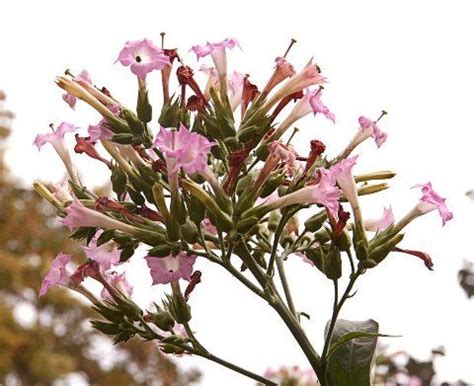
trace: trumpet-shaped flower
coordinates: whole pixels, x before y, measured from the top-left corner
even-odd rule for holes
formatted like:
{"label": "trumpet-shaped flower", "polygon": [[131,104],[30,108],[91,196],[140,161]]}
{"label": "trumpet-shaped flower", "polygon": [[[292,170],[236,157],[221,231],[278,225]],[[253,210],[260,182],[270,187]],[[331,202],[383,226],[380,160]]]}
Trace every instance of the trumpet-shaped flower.
{"label": "trumpet-shaped flower", "polygon": [[445,203],[446,199],[441,197],[439,194],[434,191],[430,182],[424,184],[416,185],[416,187],[420,187],[422,191],[422,196],[419,203],[418,202],[417,208],[424,214],[430,212],[437,209],[441,218],[443,226],[450,220],[453,218],[453,213],[449,211]]}
{"label": "trumpet-shaped flower", "polygon": [[208,79],[205,87],[204,96],[208,99],[210,95],[210,91],[211,87],[217,88],[219,84],[219,77],[215,67],[211,67],[204,65],[202,65],[199,70],[200,71],[208,75]]}
{"label": "trumpet-shaped flower", "polygon": [[[89,74],[87,70],[83,70],[73,79],[76,81],[84,83],[90,83],[91,85],[92,81]],[[73,109],[75,109],[76,101],[77,103],[77,98],[73,95],[67,92],[62,96],[62,97],[65,102]]]}
{"label": "trumpet-shaped flower", "polygon": [[274,72],[262,91],[262,96],[266,97],[270,92],[273,88],[286,79],[293,76],[296,73],[293,66],[283,57],[277,57],[275,60],[276,64]]}
{"label": "trumpet-shaped flower", "polygon": [[314,115],[321,113],[325,115],[327,119],[335,122],[335,115],[322,103],[320,93],[321,95],[321,89],[317,90],[311,90],[307,89],[302,99],[297,102],[293,109],[288,116],[278,127],[274,135],[275,140],[276,139],[280,138],[287,129],[294,123],[305,116],[313,112]]}
{"label": "trumpet-shaped flower", "polygon": [[97,227],[105,229],[113,229],[123,231],[123,232],[136,235],[140,230],[97,211],[86,207],[75,197],[73,197],[73,203],[66,208],[66,217],[61,222],[72,230],[82,227]]}
{"label": "trumpet-shaped flower", "polygon": [[369,219],[364,221],[364,229],[368,231],[377,232],[381,232],[388,228],[388,227],[394,223],[394,217],[393,212],[391,207],[387,207],[389,208],[384,208],[383,214],[381,218],[377,219]]}
{"label": "trumpet-shaped flower", "polygon": [[196,55],[198,60],[204,56],[211,55],[215,67],[220,78],[226,76],[227,70],[227,66],[226,49],[232,49],[236,46],[240,46],[237,40],[233,38],[228,38],[223,41],[215,43],[208,43],[204,46],[194,45],[191,49]]}
{"label": "trumpet-shaped flower", "polygon": [[299,190],[279,198],[271,202],[262,205],[265,213],[272,210],[296,204],[309,204],[311,203],[325,206],[331,215],[336,219],[338,214],[340,194],[340,190],[336,185],[336,179],[331,170],[322,168],[319,170],[320,176],[318,183],[314,185],[307,186]]}
{"label": "trumpet-shaped flower", "polygon": [[216,144],[210,141],[205,137],[199,134],[190,132],[182,123],[178,130],[172,130],[162,127],[153,144],[160,149],[164,154],[166,158],[168,167],[172,165],[170,172],[175,174],[181,167],[187,173],[192,174],[197,172],[202,174],[207,167],[208,156],[210,149]]}
{"label": "trumpet-shaped flower", "polygon": [[60,252],[53,261],[51,265],[51,269],[43,280],[39,292],[39,296],[44,296],[48,292],[50,288],[60,285],[66,286],[70,281],[70,275],[66,268],[67,264],[71,261],[72,257],[61,252]]}
{"label": "trumpet-shaped flower", "polygon": [[68,151],[64,142],[64,137],[66,133],[77,131],[78,127],[76,127],[72,124],[63,122],[58,126],[58,128],[51,133],[45,134],[38,134],[35,139],[34,142],[39,151],[47,142],[51,144],[63,162],[70,177],[73,182],[79,182],[73,165]]}
{"label": "trumpet-shaped flower", "polygon": [[128,41],[120,52],[117,60],[124,66],[130,66],[131,71],[141,79],[144,80],[147,74],[154,70],[161,70],[166,66],[171,65],[170,58],[164,54],[163,50],[154,45],[152,41],[148,39],[144,39],[140,41]]}
{"label": "trumpet-shaped flower", "polygon": [[166,257],[160,257],[148,256],[145,258],[151,273],[153,284],[165,284],[181,279],[190,281],[193,270],[193,266],[197,256],[190,256],[183,252],[181,252],[175,256],[170,255]]}
{"label": "trumpet-shaped flower", "polygon": [[107,271],[113,266],[119,264],[121,251],[118,249],[116,244],[112,241],[107,242],[99,246],[97,245],[97,241],[99,237],[104,231],[98,231],[94,237],[87,246],[83,247],[82,248],[85,254],[88,258],[97,262],[99,266],[102,271]]}
{"label": "trumpet-shaped flower", "polygon": [[358,199],[357,190],[354,179],[352,173],[352,169],[356,162],[357,156],[342,160],[331,167],[331,171],[336,179],[337,183],[342,190],[352,207],[357,206]]}
{"label": "trumpet-shaped flower", "polygon": [[244,82],[245,76],[242,74],[234,71],[230,76],[229,79],[230,103],[233,112],[239,105],[242,101]]}
{"label": "trumpet-shaped flower", "polygon": [[[120,291],[123,295],[127,296],[131,296],[132,292],[133,292],[133,288],[127,279],[125,273],[117,274],[119,273],[112,273],[104,275],[105,280],[109,283],[110,286]],[[101,292],[101,297],[106,300],[113,302],[113,298],[110,294],[108,290],[104,287]]]}

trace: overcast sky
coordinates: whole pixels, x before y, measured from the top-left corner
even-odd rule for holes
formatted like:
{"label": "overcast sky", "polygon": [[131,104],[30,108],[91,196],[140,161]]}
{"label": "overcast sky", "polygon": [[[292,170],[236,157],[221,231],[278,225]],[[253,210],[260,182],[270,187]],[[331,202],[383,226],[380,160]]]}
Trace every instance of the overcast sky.
{"label": "overcast sky", "polygon": [[[65,173],[53,150],[45,147],[40,155],[31,144],[36,133],[48,131],[49,122],[70,121],[86,129],[88,124],[96,124],[100,117],[83,104],[73,113],[61,99],[61,92],[53,83],[55,76],[70,67],[76,73],[86,67],[96,83],[107,86],[119,100],[133,108],[136,97],[136,80],[127,69],[114,62],[125,41],[147,37],[159,43],[159,33],[166,30],[168,47],[179,47],[186,63],[198,69],[195,57],[188,52],[191,45],[233,37],[240,41],[242,48],[229,54],[229,69],[251,74],[252,81],[262,86],[270,73],[275,56],[282,55],[291,37],[298,39],[288,58],[299,68],[313,55],[329,80],[325,93],[325,102],[336,114],[336,126],[319,117],[305,120],[295,144],[302,153],[307,152],[309,139],[317,138],[327,143],[329,155],[335,155],[355,132],[359,114],[375,118],[382,108],[390,113],[380,124],[390,137],[380,150],[370,140],[360,148],[357,172],[391,169],[398,173],[389,192],[361,202],[367,217],[380,215],[384,206],[392,205],[396,216],[401,216],[415,204],[420,194],[410,186],[429,181],[445,197],[456,218],[442,229],[439,217],[434,212],[411,225],[402,246],[429,252],[435,261],[435,272],[430,272],[415,258],[395,254],[359,280],[357,296],[349,301],[341,314],[342,318],[357,320],[372,318],[379,322],[381,332],[404,337],[383,341],[395,349],[406,349],[421,358],[428,357],[431,348],[444,344],[448,355],[437,363],[441,379],[474,381],[471,346],[474,342],[474,303],[467,300],[457,283],[456,275],[464,258],[473,259],[472,245],[474,205],[463,194],[473,186],[473,113],[474,65],[473,46],[474,26],[472,22],[474,7],[472,1],[280,1],[264,2],[241,0],[232,3],[205,1],[40,1],[4,0],[0,10],[0,38],[2,49],[0,65],[0,86],[8,95],[8,106],[17,114],[7,159],[13,172],[29,185],[36,178],[58,182]],[[261,373],[269,366],[306,364],[305,359],[277,316],[224,273],[204,261],[199,261],[196,266],[203,271],[203,282],[192,295],[193,329],[212,352]],[[317,347],[321,349],[324,325],[329,317],[332,299],[331,285],[320,273],[294,257],[289,263],[289,274],[293,280],[297,308],[311,314],[312,320],[304,324]],[[186,365],[199,365],[205,372],[204,385],[252,385],[249,381],[227,370],[194,358],[185,358]],[[75,156],[86,184],[98,184],[106,177],[106,173]],[[139,303],[145,304],[152,296],[143,277],[143,266],[133,271]],[[159,106],[160,76],[153,73],[149,78],[150,98]]]}

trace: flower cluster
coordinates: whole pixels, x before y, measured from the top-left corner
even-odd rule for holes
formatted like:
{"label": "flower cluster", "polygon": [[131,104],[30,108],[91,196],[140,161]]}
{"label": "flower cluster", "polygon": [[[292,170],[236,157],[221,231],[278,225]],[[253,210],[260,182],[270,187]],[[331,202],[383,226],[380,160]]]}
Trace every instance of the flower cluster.
{"label": "flower cluster", "polygon": [[[64,91],[63,100],[73,109],[80,100],[99,112],[100,121],[81,134],[82,129],[71,123],[62,123],[50,133],[38,135],[34,142],[39,148],[49,142],[63,161],[69,177],[67,186],[35,184],[36,191],[55,207],[62,223],[70,228],[72,238],[82,243],[82,264],[73,268],[75,259],[61,252],[53,262],[39,293],[43,295],[57,284],[86,294],[106,321],[94,321],[93,326],[121,343],[136,335],[148,340],[157,340],[164,353],[193,353],[223,363],[207,351],[197,339],[189,325],[191,319],[190,294],[201,281],[201,273],[193,267],[201,258],[216,263],[271,305],[285,321],[305,353],[322,386],[329,372],[330,340],[336,326],[337,311],[333,317],[321,357],[311,346],[299,322],[301,315],[294,304],[285,272],[285,261],[291,256],[302,256],[309,264],[301,267],[318,270],[335,283],[342,277],[342,253],[348,254],[351,270],[349,287],[368,270],[377,267],[391,252],[403,252],[419,257],[430,270],[433,264],[428,254],[401,247],[403,233],[410,221],[437,209],[444,224],[452,218],[443,198],[436,193],[430,183],[416,186],[422,190],[421,200],[398,222],[388,204],[380,219],[364,219],[359,197],[375,194],[389,188],[385,181],[396,174],[386,171],[358,174],[354,171],[359,157],[351,154],[370,136],[379,148],[387,141],[387,134],[379,128],[384,113],[375,121],[361,115],[353,138],[336,158],[329,158],[324,144],[318,139],[308,141],[308,146],[296,151],[291,142],[296,132],[288,133],[302,117],[312,114],[317,122],[322,117],[336,123],[335,113],[323,101],[326,78],[312,59],[299,69],[288,60],[288,51],[275,59],[276,66],[261,89],[246,75],[233,71],[229,76],[227,51],[240,46],[236,39],[229,38],[221,42],[196,45],[191,48],[200,62],[208,61],[199,69],[207,77],[202,85],[196,80],[194,70],[184,63],[177,49],[160,48],[148,39],[126,42],[116,61],[128,68],[138,81],[137,109],[129,109],[107,88],[94,85],[87,71],[58,77],[57,83]],[[170,293],[150,310],[143,310],[133,301],[132,287],[127,280],[127,262],[132,258],[145,258],[151,285],[169,285]],[[110,172],[111,196],[99,196],[87,187],[87,171],[77,169],[64,140],[66,134],[76,132],[75,153],[86,155]],[[153,72],[161,72],[163,104],[154,110],[148,98],[147,77]],[[81,283],[87,277],[100,282],[104,289],[99,297],[89,293]],[[233,366],[235,370],[267,384],[273,381]],[[177,90],[170,91],[175,69]],[[300,225],[300,215],[313,211]],[[178,328],[184,328],[187,334],[177,334]],[[281,281],[284,294],[275,283]],[[339,300],[341,308],[348,295]]]}

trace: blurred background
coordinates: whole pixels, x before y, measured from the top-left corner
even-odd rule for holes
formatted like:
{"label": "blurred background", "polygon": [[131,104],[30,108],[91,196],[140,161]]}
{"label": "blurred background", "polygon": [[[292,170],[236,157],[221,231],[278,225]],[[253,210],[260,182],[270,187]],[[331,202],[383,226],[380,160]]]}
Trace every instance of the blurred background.
{"label": "blurred background", "polygon": [[[282,55],[292,37],[298,40],[288,59],[299,68],[313,55],[330,81],[325,90],[325,102],[336,115],[336,127],[320,118],[304,120],[294,142],[298,151],[307,152],[309,139],[319,139],[326,143],[330,155],[336,155],[355,133],[359,114],[375,118],[382,108],[390,112],[381,125],[390,138],[379,151],[372,142],[363,145],[357,172],[390,169],[398,173],[389,191],[361,204],[368,217],[378,217],[385,206],[392,205],[396,217],[402,216],[419,198],[409,187],[429,181],[445,197],[456,218],[444,227],[434,213],[411,225],[403,246],[428,252],[435,262],[435,272],[429,272],[417,259],[395,253],[358,283],[358,293],[344,308],[340,317],[353,320],[376,319],[382,332],[403,337],[381,340],[378,385],[394,379],[405,385],[415,375],[424,381],[421,385],[474,384],[471,348],[474,342],[474,286],[472,241],[474,205],[466,194],[474,185],[473,118],[474,58],[472,47],[474,5],[469,1],[316,1],[235,2],[225,7],[210,0],[177,2],[137,1],[93,2],[4,0],[1,6],[0,41],[2,53],[0,64],[1,113],[0,186],[0,384],[13,385],[252,385],[247,379],[194,357],[174,358],[160,356],[154,346],[135,342],[115,348],[107,339],[94,333],[89,326],[90,308],[66,291],[57,288],[42,299],[36,298],[39,285],[58,249],[74,252],[74,246],[65,242],[66,230],[54,220],[52,211],[31,192],[32,180],[59,182],[66,176],[56,154],[48,147],[39,154],[32,144],[35,134],[48,131],[48,124],[69,121],[83,128],[98,122],[97,114],[81,104],[73,112],[61,99],[61,92],[54,84],[54,77],[69,68],[75,73],[87,68],[95,82],[110,89],[125,105],[135,106],[136,82],[127,69],[113,63],[125,41],[147,37],[158,42],[160,32],[167,31],[167,46],[178,47],[186,63],[197,69],[200,65],[187,50],[193,45],[235,36],[243,48],[229,54],[229,70],[250,74],[252,82],[261,86],[272,68],[274,57]],[[282,366],[307,368],[305,359],[277,317],[258,300],[212,265],[199,260],[196,267],[203,272],[203,282],[192,295],[193,327],[212,352],[262,374],[270,367],[277,370]],[[289,276],[295,278],[296,305],[313,317],[305,325],[312,340],[321,348],[324,326],[330,315],[332,299],[331,284],[297,258],[289,262]],[[139,255],[130,264],[137,303],[146,306],[161,295],[162,288],[152,288]],[[91,166],[85,158],[73,155],[84,180],[90,187],[102,187],[106,179],[106,171]],[[161,89],[159,73],[149,76],[150,95],[158,109]]]}

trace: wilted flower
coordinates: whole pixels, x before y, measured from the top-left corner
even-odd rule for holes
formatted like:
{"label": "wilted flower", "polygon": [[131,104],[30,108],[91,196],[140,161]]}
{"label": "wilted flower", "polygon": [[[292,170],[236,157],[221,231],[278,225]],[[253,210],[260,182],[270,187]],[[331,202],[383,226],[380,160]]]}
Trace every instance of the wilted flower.
{"label": "wilted flower", "polygon": [[66,268],[67,264],[71,261],[72,257],[61,252],[60,252],[52,262],[50,270],[44,279],[43,279],[39,293],[39,296],[44,296],[48,292],[50,288],[60,285],[65,286],[70,282],[70,275]]}
{"label": "wilted flower", "polygon": [[275,69],[271,77],[265,86],[262,91],[262,96],[265,97],[269,94],[272,89],[284,80],[294,75],[295,71],[292,65],[283,57],[277,57],[275,60],[276,64]]}
{"label": "wilted flower", "polygon": [[154,70],[162,70],[166,65],[171,66],[170,58],[164,54],[163,50],[155,46],[151,40],[147,39],[144,39],[140,41],[128,41],[120,52],[117,60],[124,66],[130,66],[131,71],[141,79],[144,80],[147,74]]}
{"label": "wilted flower", "polygon": [[166,257],[160,257],[148,256],[145,258],[151,273],[153,284],[165,284],[181,279],[190,281],[196,256],[188,255],[183,252],[181,252],[175,256],[170,255]]}

